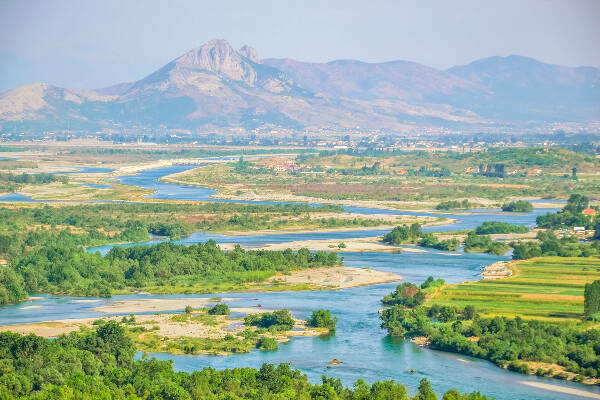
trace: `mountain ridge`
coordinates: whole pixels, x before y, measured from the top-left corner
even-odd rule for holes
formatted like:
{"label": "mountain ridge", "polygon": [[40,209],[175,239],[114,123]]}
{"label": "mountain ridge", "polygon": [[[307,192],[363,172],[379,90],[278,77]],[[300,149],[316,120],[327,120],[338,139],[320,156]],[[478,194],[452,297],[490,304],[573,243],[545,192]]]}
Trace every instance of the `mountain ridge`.
{"label": "mountain ridge", "polygon": [[400,130],[416,126],[484,125],[513,123],[523,121],[579,121],[600,120],[600,70],[593,67],[567,67],[548,64],[523,56],[489,57],[444,70],[440,70],[410,61],[397,60],[380,63],[368,63],[356,60],[336,60],[326,63],[310,63],[287,59],[268,58],[261,60],[256,50],[248,45],[236,50],[224,39],[214,39],[179,56],[152,73],[134,82],[126,82],[94,90],[74,90],[40,83],[22,86],[0,94],[0,121],[19,121],[37,128],[59,129],[67,118],[77,127],[99,129],[115,126],[163,126],[187,129],[211,129],[217,127],[239,126],[249,129],[266,126],[300,129],[307,127],[357,127]]}

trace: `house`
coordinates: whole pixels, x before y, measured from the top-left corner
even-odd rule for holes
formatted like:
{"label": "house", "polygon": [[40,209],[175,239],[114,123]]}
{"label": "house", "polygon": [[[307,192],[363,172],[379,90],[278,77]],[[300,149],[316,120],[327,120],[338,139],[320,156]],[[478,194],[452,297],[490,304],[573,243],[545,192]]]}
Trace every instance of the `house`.
{"label": "house", "polygon": [[582,210],[582,214],[586,215],[593,216],[597,215],[597,211],[595,209],[589,208],[585,208],[587,209]]}

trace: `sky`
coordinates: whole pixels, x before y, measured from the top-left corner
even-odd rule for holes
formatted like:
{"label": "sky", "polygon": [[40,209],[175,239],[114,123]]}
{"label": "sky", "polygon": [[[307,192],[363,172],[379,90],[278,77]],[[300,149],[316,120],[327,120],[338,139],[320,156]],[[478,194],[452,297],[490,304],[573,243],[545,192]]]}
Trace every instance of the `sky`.
{"label": "sky", "polygon": [[45,82],[58,86],[80,89],[98,88],[142,78],[187,51],[215,38],[227,39],[236,49],[247,43],[255,48],[261,58],[287,57],[303,61],[325,62],[337,59],[354,59],[370,62],[408,60],[443,69],[485,57],[518,54],[550,63],[572,66],[600,66],[600,0],[419,0],[412,1],[390,0],[310,0],[296,1],[274,0],[165,1],[149,0],[0,0],[0,92],[28,83]]}

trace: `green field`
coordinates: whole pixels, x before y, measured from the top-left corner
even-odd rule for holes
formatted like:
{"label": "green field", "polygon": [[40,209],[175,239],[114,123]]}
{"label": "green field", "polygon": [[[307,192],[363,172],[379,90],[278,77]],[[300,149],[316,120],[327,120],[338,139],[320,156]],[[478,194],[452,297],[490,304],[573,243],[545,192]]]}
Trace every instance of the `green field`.
{"label": "green field", "polygon": [[496,280],[486,280],[446,286],[429,302],[430,304],[453,305],[460,307],[472,305],[482,314],[489,316],[499,316],[531,318],[556,321],[580,319],[583,314],[583,296],[585,284],[600,279],[600,258],[583,258],[543,257],[512,264],[513,276]]}

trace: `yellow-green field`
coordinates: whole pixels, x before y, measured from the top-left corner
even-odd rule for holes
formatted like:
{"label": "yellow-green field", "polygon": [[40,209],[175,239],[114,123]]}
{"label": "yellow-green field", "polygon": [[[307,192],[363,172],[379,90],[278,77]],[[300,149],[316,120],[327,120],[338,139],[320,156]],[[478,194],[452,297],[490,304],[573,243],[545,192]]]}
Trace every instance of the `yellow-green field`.
{"label": "yellow-green field", "polygon": [[462,307],[469,305],[475,306],[479,313],[490,316],[498,315],[512,317],[519,315],[524,318],[531,318],[556,321],[572,319],[580,319],[583,313],[584,284],[600,279],[600,258],[586,258],[542,257],[512,264],[514,274],[510,277],[496,280],[486,280],[446,286],[428,303],[435,303]]}

